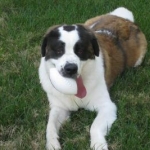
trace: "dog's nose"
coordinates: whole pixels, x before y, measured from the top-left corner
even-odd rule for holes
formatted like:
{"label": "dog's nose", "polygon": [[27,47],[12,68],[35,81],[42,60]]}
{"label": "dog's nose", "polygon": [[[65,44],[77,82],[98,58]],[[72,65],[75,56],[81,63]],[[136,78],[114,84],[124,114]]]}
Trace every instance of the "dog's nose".
{"label": "dog's nose", "polygon": [[71,77],[74,75],[78,74],[77,73],[78,68],[76,64],[72,63],[67,63],[69,64],[66,64],[64,68],[65,74],[66,76]]}

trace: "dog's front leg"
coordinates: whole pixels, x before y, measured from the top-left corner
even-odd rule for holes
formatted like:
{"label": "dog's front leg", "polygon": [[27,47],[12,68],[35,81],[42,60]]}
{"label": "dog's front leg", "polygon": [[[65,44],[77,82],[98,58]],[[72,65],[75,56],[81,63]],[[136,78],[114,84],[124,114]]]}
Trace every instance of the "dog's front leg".
{"label": "dog's front leg", "polygon": [[106,141],[105,138],[106,135],[111,127],[112,123],[116,120],[116,108],[115,104],[110,101],[111,102],[106,102],[106,104],[105,104],[99,108],[98,107],[98,112],[97,116],[94,121],[92,125],[90,130],[91,142],[91,148],[95,150],[108,150],[108,146]]}
{"label": "dog's front leg", "polygon": [[47,126],[46,138],[47,142],[46,144],[47,150],[60,150],[61,148],[59,141],[58,142],[59,136],[59,131],[60,127],[62,124],[67,118],[68,116],[69,118],[69,111],[63,109],[58,107],[53,107],[50,111],[49,118]]}

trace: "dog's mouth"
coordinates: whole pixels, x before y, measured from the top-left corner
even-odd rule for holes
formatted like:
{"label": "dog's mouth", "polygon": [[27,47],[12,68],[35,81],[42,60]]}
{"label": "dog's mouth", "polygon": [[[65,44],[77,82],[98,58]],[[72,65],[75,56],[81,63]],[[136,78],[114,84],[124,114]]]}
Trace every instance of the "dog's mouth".
{"label": "dog's mouth", "polygon": [[59,72],[61,76],[62,76],[66,78],[70,78],[76,80],[77,79],[79,75],[77,73],[75,74],[69,75],[61,71],[62,72]]}
{"label": "dog's mouth", "polygon": [[82,76],[77,74],[74,74],[70,76],[66,75],[65,72],[64,73],[62,69],[59,73],[64,77],[71,78],[75,80],[77,84],[77,94],[74,95],[79,98],[84,98],[86,96],[87,92],[82,79]]}

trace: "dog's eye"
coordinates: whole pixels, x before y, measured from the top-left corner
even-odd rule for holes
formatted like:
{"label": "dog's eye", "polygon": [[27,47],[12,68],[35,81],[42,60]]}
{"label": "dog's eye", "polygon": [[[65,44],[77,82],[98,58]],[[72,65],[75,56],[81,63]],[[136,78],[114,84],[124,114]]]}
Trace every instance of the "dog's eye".
{"label": "dog's eye", "polygon": [[83,49],[78,49],[77,53],[80,55],[83,53]]}
{"label": "dog's eye", "polygon": [[57,54],[60,54],[58,55],[63,54],[63,50],[62,49],[58,49],[57,52]]}
{"label": "dog's eye", "polygon": [[64,53],[64,48],[65,44],[62,42],[58,42],[56,46],[55,47],[56,54],[60,56],[61,55]]}
{"label": "dog's eye", "polygon": [[80,56],[82,55],[84,51],[84,47],[82,43],[81,42],[77,42],[74,49],[76,54]]}

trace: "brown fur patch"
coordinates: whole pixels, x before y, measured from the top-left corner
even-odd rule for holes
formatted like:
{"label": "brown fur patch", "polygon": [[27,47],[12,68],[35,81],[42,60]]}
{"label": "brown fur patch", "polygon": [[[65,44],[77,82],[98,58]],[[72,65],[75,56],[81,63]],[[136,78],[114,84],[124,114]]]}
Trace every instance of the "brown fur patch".
{"label": "brown fur patch", "polygon": [[95,32],[95,36],[96,36],[102,52],[103,54],[105,65],[105,76],[108,87],[110,87],[112,84],[114,80],[125,68],[126,67],[134,67],[139,58],[145,55],[147,46],[147,42],[145,37],[144,35],[136,25],[128,20],[116,16],[110,15],[101,15],[103,16],[98,16],[94,18],[87,20],[85,23],[86,26],[91,27],[91,30]]}

